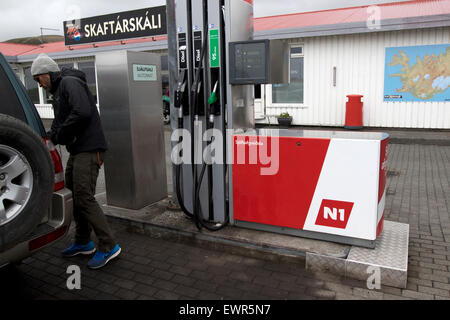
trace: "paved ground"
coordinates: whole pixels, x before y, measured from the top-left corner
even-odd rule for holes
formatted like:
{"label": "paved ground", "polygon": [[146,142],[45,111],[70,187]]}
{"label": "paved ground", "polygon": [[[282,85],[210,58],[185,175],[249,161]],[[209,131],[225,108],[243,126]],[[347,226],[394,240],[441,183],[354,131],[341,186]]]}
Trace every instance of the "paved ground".
{"label": "paved ground", "polygon": [[402,296],[423,299],[450,299],[450,204],[450,147],[446,146],[416,145],[404,145],[392,144],[389,148],[389,160],[388,183],[386,207],[386,219],[410,224],[410,232],[408,266],[408,288],[402,291]]}
{"label": "paved ground", "polygon": [[[408,284],[406,289],[382,286],[380,290],[368,290],[365,282],[345,279],[333,275],[306,271],[303,263],[297,264],[256,259],[202,248],[183,243],[177,243],[128,232],[122,225],[112,224],[123,250],[122,256],[98,272],[86,269],[87,257],[76,257],[70,260],[60,258],[59,252],[70,240],[66,239],[25,260],[23,264],[11,269],[1,270],[2,285],[9,298],[50,299],[248,299],[450,299],[450,145],[390,144],[388,151],[389,159],[386,208],[386,220],[410,223],[410,237],[408,267]],[[81,267],[81,290],[67,290],[66,283],[68,278],[67,267],[73,263]]]}
{"label": "paved ground", "polygon": [[[44,299],[318,299],[384,297],[384,293],[371,291],[364,288],[365,284],[354,281],[347,281],[334,277],[306,272],[303,265],[280,263],[256,259],[208,250],[185,244],[169,242],[129,233],[119,226],[115,225],[116,234],[123,249],[120,259],[98,271],[92,271],[86,268],[88,257],[75,257],[69,260],[60,258],[57,253],[64,247],[63,243],[59,243],[28,259],[16,269],[14,281],[20,280],[23,289],[15,293],[20,297]],[[71,263],[81,267],[81,290],[67,290],[66,283],[69,275],[65,272]]]}

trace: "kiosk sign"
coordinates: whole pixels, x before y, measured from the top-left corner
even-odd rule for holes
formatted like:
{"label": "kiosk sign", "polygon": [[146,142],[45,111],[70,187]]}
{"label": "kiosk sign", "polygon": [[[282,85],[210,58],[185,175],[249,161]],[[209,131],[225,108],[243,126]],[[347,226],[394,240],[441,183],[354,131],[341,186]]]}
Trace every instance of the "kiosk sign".
{"label": "kiosk sign", "polygon": [[72,45],[111,41],[162,35],[167,34],[166,10],[166,6],[155,7],[123,12],[68,21],[64,21],[63,25],[65,41],[65,46]]}
{"label": "kiosk sign", "polygon": [[133,64],[133,80],[136,81],[157,81],[157,72],[156,66],[152,65]]}

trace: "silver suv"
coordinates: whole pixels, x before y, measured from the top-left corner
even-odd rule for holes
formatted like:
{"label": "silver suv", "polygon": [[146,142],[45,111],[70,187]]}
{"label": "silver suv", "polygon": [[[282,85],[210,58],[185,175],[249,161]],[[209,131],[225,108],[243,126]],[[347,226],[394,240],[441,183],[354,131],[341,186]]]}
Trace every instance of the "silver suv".
{"label": "silver suv", "polygon": [[0,52],[0,268],[8,264],[18,262],[22,260],[38,250],[64,236],[68,231],[72,217],[72,192],[64,187],[64,173],[60,155],[47,136],[43,124],[33,103],[27,94],[23,84],[18,79],[2,54]]}

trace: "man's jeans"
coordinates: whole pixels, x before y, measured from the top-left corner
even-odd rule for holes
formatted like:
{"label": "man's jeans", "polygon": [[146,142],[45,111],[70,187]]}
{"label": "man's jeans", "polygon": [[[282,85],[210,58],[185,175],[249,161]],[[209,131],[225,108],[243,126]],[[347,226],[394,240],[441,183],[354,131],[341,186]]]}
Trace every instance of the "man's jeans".
{"label": "man's jeans", "polygon": [[66,187],[70,189],[73,193],[74,206],[73,214],[76,225],[75,243],[80,244],[86,244],[91,240],[90,235],[93,229],[98,239],[98,250],[104,252],[108,252],[113,249],[116,243],[113,237],[105,216],[95,198],[96,184],[100,167],[103,162],[104,152],[85,152],[69,156],[66,168],[65,177]]}

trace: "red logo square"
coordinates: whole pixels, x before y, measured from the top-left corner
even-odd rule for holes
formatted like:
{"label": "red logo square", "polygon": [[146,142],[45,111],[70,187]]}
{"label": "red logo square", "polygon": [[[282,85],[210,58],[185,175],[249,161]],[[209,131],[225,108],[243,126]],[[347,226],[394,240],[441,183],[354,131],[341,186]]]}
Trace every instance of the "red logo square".
{"label": "red logo square", "polygon": [[347,225],[354,203],[352,202],[339,201],[335,200],[323,199],[317,217],[315,224],[330,227],[345,229]]}

